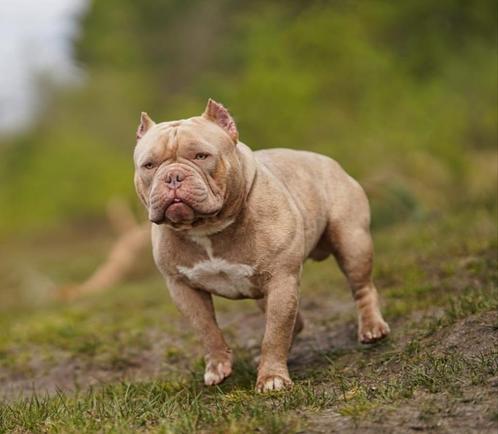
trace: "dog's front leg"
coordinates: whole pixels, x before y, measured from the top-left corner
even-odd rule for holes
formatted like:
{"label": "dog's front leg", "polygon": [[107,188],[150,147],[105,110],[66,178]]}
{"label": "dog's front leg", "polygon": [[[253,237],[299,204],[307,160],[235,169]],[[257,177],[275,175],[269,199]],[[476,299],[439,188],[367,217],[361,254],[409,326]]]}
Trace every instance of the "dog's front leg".
{"label": "dog's front leg", "polygon": [[213,385],[221,383],[224,379],[230,375],[232,371],[232,354],[224,339],[223,335],[216,321],[212,297],[209,293],[191,288],[179,280],[171,278],[167,278],[167,284],[174,302],[185,317],[189,320],[205,349],[205,357],[206,365],[204,377],[204,381],[206,385]]}
{"label": "dog's front leg", "polygon": [[281,389],[292,386],[292,382],[289,376],[287,364],[288,353],[292,342],[294,326],[298,309],[298,277],[291,275],[285,276],[274,276],[268,283],[266,301],[266,324],[262,347],[256,387],[258,391],[262,392]]}

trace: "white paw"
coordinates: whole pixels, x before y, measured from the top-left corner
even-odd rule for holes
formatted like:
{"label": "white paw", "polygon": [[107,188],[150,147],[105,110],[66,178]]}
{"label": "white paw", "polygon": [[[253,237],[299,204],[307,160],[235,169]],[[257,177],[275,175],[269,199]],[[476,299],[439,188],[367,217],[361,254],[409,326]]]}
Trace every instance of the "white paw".
{"label": "white paw", "polygon": [[290,388],[293,384],[290,378],[277,375],[268,375],[259,378],[256,385],[256,389],[258,392],[262,392],[277,391],[285,389]]}
{"label": "white paw", "polygon": [[232,370],[231,361],[225,361],[223,362],[209,362],[205,369],[204,380],[205,385],[214,385],[219,384],[226,378],[231,374]]}
{"label": "white paw", "polygon": [[374,320],[367,321],[361,324],[359,328],[359,339],[361,343],[372,343],[379,340],[384,338],[390,333],[390,329],[388,324],[380,317]]}

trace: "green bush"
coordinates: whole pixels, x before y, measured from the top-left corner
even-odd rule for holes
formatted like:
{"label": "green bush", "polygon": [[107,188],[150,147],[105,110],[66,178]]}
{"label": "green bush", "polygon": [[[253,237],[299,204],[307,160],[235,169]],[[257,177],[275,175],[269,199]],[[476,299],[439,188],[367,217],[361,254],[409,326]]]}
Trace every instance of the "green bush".
{"label": "green bush", "polygon": [[78,59],[86,70],[86,83],[70,91],[58,92],[33,131],[0,144],[0,233],[36,229],[84,218],[100,218],[110,196],[124,196],[134,201],[131,155],[139,112],[146,109],[157,120],[187,117],[201,112],[208,96],[222,101],[235,113],[242,139],[253,148],[287,147],[308,149],[333,156],[365,186],[373,205],[375,223],[381,225],[463,206],[496,206],[497,83],[496,4],[491,1],[434,1],[423,0],[359,2],[238,2],[225,0],[184,2],[177,1],[113,1],[95,2],[83,23],[83,37],[78,43]]}

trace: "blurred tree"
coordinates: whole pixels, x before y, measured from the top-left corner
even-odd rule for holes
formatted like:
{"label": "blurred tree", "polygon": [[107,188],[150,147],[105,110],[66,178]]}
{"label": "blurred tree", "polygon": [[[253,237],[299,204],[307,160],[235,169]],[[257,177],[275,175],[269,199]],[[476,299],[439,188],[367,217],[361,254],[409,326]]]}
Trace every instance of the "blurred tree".
{"label": "blurred tree", "polygon": [[155,1],[108,0],[95,2],[83,23],[83,37],[78,43],[78,59],[87,71],[87,80],[83,87],[57,95],[35,129],[2,147],[0,162],[0,233],[41,228],[71,220],[103,216],[106,201],[117,194],[134,200],[131,156],[139,111],[146,110],[157,120],[179,118],[200,113],[208,96],[224,101],[238,120],[242,139],[255,149],[279,146],[310,149],[333,156],[365,185],[372,199],[375,224],[388,224],[403,218],[418,217],[423,212],[473,204],[496,207],[497,82],[497,2],[482,0],[408,0],[401,2],[377,1],[239,2],[233,0]]}

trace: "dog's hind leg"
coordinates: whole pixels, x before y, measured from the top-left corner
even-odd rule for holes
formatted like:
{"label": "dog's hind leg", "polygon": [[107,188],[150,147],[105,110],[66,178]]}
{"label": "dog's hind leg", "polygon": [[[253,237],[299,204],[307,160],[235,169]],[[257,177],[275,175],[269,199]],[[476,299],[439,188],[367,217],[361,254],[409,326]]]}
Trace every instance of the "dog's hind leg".
{"label": "dog's hind leg", "polygon": [[341,269],[347,278],[357,307],[359,319],[358,324],[358,336],[361,343],[371,343],[387,336],[390,330],[388,325],[384,320],[380,311],[377,290],[372,279],[373,245],[369,229],[370,215],[368,201],[364,192],[357,183],[353,183],[348,193],[352,205],[341,210],[335,210],[328,223],[324,236],[330,244],[331,249]]}

